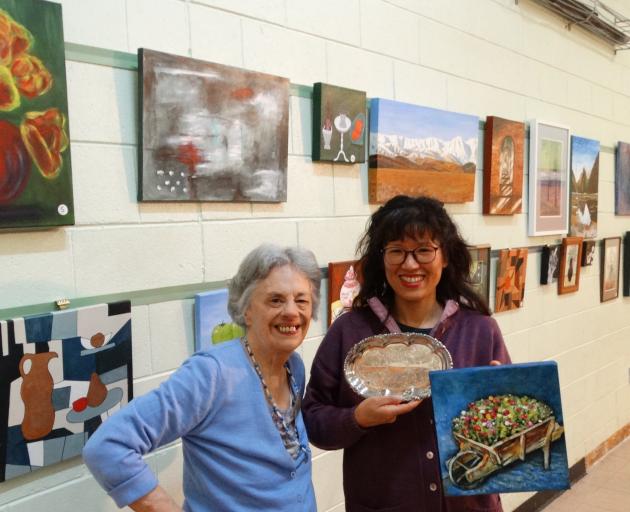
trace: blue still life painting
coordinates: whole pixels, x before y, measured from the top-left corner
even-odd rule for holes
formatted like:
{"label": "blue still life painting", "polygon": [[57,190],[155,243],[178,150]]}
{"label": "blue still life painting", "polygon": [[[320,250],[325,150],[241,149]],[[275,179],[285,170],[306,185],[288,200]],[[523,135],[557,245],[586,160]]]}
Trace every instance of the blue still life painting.
{"label": "blue still life painting", "polygon": [[228,289],[221,289],[200,293],[195,295],[194,317],[195,319],[195,351],[206,350],[219,343],[242,337],[244,333],[243,329],[234,323],[228,312],[227,306],[228,302]]}
{"label": "blue still life painting", "polygon": [[554,361],[509,365],[468,368],[430,372],[430,377],[443,489],[447,496],[568,489],[569,477],[557,365]]}

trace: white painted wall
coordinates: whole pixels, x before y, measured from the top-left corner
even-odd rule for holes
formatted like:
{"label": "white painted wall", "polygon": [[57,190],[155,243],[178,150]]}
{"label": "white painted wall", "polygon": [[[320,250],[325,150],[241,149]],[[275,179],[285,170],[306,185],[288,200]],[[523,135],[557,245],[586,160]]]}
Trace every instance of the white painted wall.
{"label": "white painted wall", "polygon": [[[630,141],[630,53],[614,55],[608,47],[577,29],[566,31],[561,20],[526,0],[415,0],[62,0],[66,41],[132,53],[144,47],[286,76],[294,83],[306,85],[319,81],[366,90],[369,97],[379,96],[481,116],[495,115],[518,120],[537,118],[569,125],[575,134],[600,140],[603,146],[614,147],[618,140]],[[314,249],[320,264],[353,258],[355,243],[373,206],[367,204],[367,166],[342,166],[311,163],[311,101],[292,96],[290,107],[288,202],[277,205],[221,204],[137,204],[136,193],[137,75],[133,71],[69,61],[67,65],[76,219],[75,227],[50,231],[0,234],[0,310],[67,297],[79,297],[228,279],[247,250],[266,240]],[[579,293],[559,297],[553,286],[538,286],[540,253],[529,256],[525,306],[520,310],[496,315],[515,362],[551,359],[559,362],[570,464],[577,461],[630,420],[630,300],[622,298],[600,305],[598,263],[583,269]],[[156,386],[193,351],[192,299],[133,307],[135,389],[138,396]],[[76,459],[0,485],[0,510],[10,512],[115,511],[115,507]],[[526,237],[526,213],[509,218],[481,216],[481,168],[479,164],[474,203],[448,206],[470,243],[490,243],[495,249],[555,242],[556,237]],[[314,479],[320,511],[343,511],[339,453],[315,450]],[[600,166],[599,237],[617,236],[630,229],[630,219],[614,215],[614,156],[603,151]],[[148,458],[165,487],[181,499],[180,450],[176,443]],[[301,351],[308,366],[325,331],[323,320],[313,325]],[[518,494],[503,497],[508,512],[530,495]],[[610,5],[630,15],[626,0]]]}

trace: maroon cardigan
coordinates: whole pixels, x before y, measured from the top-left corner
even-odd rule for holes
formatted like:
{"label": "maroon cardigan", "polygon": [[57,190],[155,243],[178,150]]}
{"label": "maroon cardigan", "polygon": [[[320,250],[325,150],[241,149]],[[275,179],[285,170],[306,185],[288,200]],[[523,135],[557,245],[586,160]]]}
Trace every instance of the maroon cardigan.
{"label": "maroon cardigan", "polygon": [[[388,332],[375,313],[367,308],[345,313],[333,323],[322,342],[315,357],[303,404],[303,414],[310,442],[320,448],[328,450],[344,449],[343,466],[343,481],[347,512],[385,511],[390,512],[452,512],[469,511],[502,512],[499,495],[488,495],[446,498],[442,494],[440,473],[431,399],[424,400],[421,405],[408,414],[399,416],[395,423],[363,429],[354,420],[354,408],[362,399],[348,385],[343,374],[343,363],[350,348],[368,336]],[[487,365],[492,360],[510,364],[510,358],[496,321],[492,318],[459,306],[450,300],[441,319],[431,334],[444,343],[452,355],[455,368]]]}

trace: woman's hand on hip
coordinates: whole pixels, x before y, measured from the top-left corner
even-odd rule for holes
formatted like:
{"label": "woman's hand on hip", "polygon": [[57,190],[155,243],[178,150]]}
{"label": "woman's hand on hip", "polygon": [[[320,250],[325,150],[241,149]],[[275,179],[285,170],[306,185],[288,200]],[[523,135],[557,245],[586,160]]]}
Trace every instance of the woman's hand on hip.
{"label": "woman's hand on hip", "polygon": [[355,408],[354,413],[355,419],[359,425],[364,428],[395,422],[399,415],[408,413],[417,407],[422,401],[401,402],[400,398],[390,397],[369,397],[363,401]]}

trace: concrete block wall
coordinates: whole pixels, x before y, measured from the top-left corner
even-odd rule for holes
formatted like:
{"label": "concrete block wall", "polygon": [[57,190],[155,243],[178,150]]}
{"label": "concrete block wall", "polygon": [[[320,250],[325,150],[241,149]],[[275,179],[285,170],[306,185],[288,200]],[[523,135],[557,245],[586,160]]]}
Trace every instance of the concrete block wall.
{"label": "concrete block wall", "polygon": [[[630,54],[614,54],[609,47],[579,29],[565,30],[563,21],[528,0],[524,0],[390,0],[62,0],[66,42],[131,53],[143,47],[286,76],[293,83],[307,85],[319,81],[365,90],[370,98],[378,96],[481,116],[494,115],[517,120],[542,119],[570,126],[574,134],[600,140],[608,149],[630,138]],[[374,206],[367,204],[367,167],[311,163],[311,100],[299,97],[290,98],[288,202],[275,205],[225,204],[137,204],[137,72],[115,67],[67,61],[67,70],[77,226],[57,230],[0,234],[0,310],[68,297],[81,297],[225,280],[232,276],[243,254],[263,240],[312,248],[320,264],[353,258],[355,245]],[[525,307],[496,315],[515,362],[553,359],[559,363],[570,464],[576,462],[630,421],[630,300],[622,298],[599,304],[599,261],[583,269],[578,293],[558,297],[554,286],[539,286],[540,252],[529,255]],[[135,389],[138,396],[160,384],[193,350],[192,298],[133,307]],[[117,509],[76,459],[0,485],[0,510],[10,512],[60,511]],[[481,216],[482,157],[480,153],[474,202],[448,206],[470,244],[489,243],[496,249],[558,242],[558,237],[527,237],[527,211],[509,218]],[[313,476],[320,511],[342,511],[341,453],[315,450]],[[618,236],[630,228],[630,218],[614,216],[614,154],[603,150],[600,163],[599,237]],[[181,452],[177,442],[147,457],[164,486],[181,500]],[[324,307],[300,350],[308,367],[325,332]],[[504,496],[505,510],[512,510],[530,496],[526,493]],[[611,6],[630,11],[624,1]]]}

